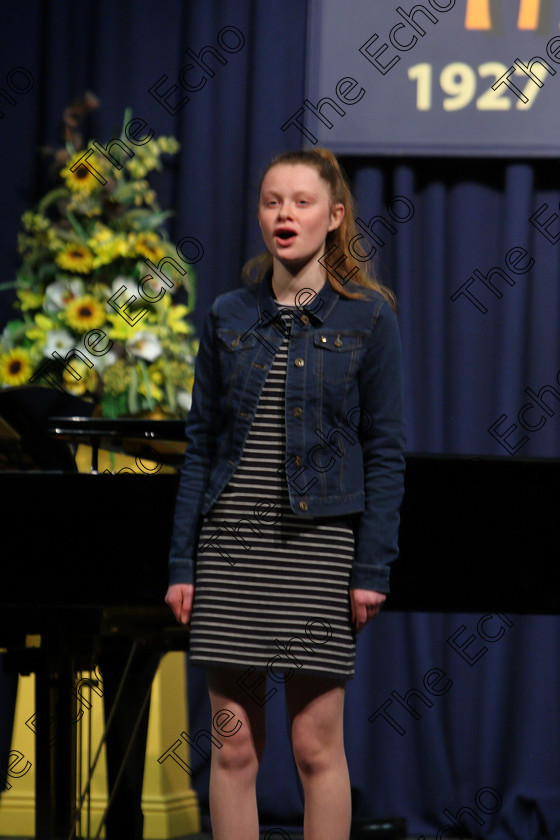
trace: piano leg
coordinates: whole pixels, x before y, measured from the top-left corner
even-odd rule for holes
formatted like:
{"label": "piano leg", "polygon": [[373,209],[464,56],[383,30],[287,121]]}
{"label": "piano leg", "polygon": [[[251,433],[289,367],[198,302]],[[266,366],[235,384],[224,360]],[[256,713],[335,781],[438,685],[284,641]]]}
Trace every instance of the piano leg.
{"label": "piano leg", "polygon": [[[143,840],[143,818],[141,803],[149,713],[149,697],[151,686],[160,658],[160,652],[147,651],[141,645],[136,652],[122,688],[106,743],[108,779],[110,791],[115,794],[107,814],[105,827],[107,840],[121,840],[123,824],[127,826],[127,840]],[[130,650],[130,643],[124,640],[119,644],[105,643],[97,660],[103,677],[104,699],[107,720],[114,704]],[[119,779],[119,770],[130,744],[130,749]],[[135,736],[131,742],[136,724],[138,724]],[[147,696],[147,701],[142,712],[142,706]]]}
{"label": "piano leg", "polygon": [[62,651],[49,650],[37,668],[35,697],[36,701],[36,799],[35,834],[36,840],[67,840],[73,821],[75,810],[76,772],[76,698],[72,693],[74,678],[74,664],[71,658]]}

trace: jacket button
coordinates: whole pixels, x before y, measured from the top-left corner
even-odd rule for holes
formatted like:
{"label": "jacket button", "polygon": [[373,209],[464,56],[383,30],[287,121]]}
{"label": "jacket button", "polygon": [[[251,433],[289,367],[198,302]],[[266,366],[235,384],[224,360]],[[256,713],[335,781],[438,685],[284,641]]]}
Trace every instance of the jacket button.
{"label": "jacket button", "polygon": [[301,501],[300,500],[299,505],[300,510],[305,511],[309,510],[308,509],[308,505],[305,501]]}
{"label": "jacket button", "polygon": [[343,345],[343,341],[340,338],[340,336],[336,336],[338,337],[334,340],[334,345],[337,347],[339,347]]}
{"label": "jacket button", "polygon": [[299,367],[303,367],[304,365],[304,360],[301,358],[296,358],[294,364]]}
{"label": "jacket button", "polygon": [[326,337],[321,335],[320,340],[322,343],[326,343],[327,341]]}
{"label": "jacket button", "polygon": [[296,417],[300,417],[302,415],[303,411],[303,410],[300,406],[296,406],[293,411],[293,415]]}
{"label": "jacket button", "polygon": [[303,461],[301,457],[299,456],[295,456],[294,458],[294,462],[296,466],[301,466],[303,463]]}
{"label": "jacket button", "polygon": [[302,316],[301,314],[301,321],[304,325],[305,324],[309,323],[309,318],[307,315],[303,314]]}

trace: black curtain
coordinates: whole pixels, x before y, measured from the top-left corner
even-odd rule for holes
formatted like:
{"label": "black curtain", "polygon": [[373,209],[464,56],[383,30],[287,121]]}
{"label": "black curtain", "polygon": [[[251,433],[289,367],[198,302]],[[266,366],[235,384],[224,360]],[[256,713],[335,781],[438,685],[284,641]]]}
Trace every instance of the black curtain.
{"label": "black curtain", "polygon": [[[217,294],[239,286],[242,262],[261,249],[255,210],[257,178],[273,153],[298,145],[300,133],[280,130],[304,99],[307,0],[213,0],[142,2],[38,1],[2,4],[2,73],[21,65],[34,76],[33,90],[15,97],[15,106],[0,100],[4,187],[1,194],[4,282],[12,278],[17,261],[15,248],[19,217],[46,185],[36,146],[57,143],[61,109],[75,96],[89,88],[101,98],[102,108],[91,117],[86,136],[110,139],[118,134],[126,105],[158,133],[176,134],[183,146],[168,172],[157,177],[161,203],[177,212],[168,229],[174,242],[190,235],[203,245],[204,255],[195,266],[198,276],[196,326]],[[379,277],[396,291],[406,368],[408,451],[553,458],[560,456],[560,342],[558,332],[560,246],[529,220],[544,203],[552,215],[560,202],[557,161],[453,159],[345,158],[343,162],[355,187],[362,221],[382,215],[394,229],[382,228],[375,261]],[[560,838],[559,678],[560,624],[558,617],[401,614],[385,613],[359,637],[355,679],[347,685],[346,738],[356,816],[406,815],[411,835],[450,835],[442,829],[460,814],[473,833],[496,840]],[[283,697],[281,690],[267,703],[268,746],[258,783],[262,825],[290,827],[302,819],[302,802],[287,736]],[[179,81],[188,48],[198,54],[205,45],[220,49],[226,63],[207,55],[215,75],[174,114],[149,92],[163,75],[160,94]],[[212,724],[202,670],[189,667],[190,735]],[[207,808],[208,761],[192,751],[193,780],[204,812]],[[437,668],[447,675],[438,685],[447,690],[436,697],[423,689],[425,674]],[[415,715],[398,703],[412,688],[423,692],[433,704],[408,694]],[[397,728],[377,712],[390,698]],[[512,567],[521,588],[532,567],[529,556],[523,569]],[[172,112],[185,92],[178,88],[167,103]],[[2,322],[7,321],[9,293],[2,293]],[[396,220],[410,204],[415,212],[408,221]],[[464,657],[456,649],[474,636]],[[10,703],[3,700],[2,717],[10,713]]]}

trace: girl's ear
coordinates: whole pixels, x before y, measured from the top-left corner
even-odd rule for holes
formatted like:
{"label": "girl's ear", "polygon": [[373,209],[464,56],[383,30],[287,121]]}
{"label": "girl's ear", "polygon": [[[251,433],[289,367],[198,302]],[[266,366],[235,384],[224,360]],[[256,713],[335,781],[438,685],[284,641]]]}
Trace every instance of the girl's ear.
{"label": "girl's ear", "polygon": [[331,213],[331,222],[328,228],[328,232],[334,230],[338,228],[342,222],[345,213],[345,209],[343,203],[338,203],[333,206]]}

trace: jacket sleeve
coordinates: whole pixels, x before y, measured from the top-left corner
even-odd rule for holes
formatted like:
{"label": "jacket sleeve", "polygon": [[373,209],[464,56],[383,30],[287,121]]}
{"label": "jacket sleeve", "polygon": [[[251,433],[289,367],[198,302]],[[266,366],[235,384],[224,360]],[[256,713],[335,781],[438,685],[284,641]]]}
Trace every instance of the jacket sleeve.
{"label": "jacket sleeve", "polygon": [[401,344],[397,317],[386,300],[378,310],[362,366],[358,375],[360,399],[360,438],[362,445],[364,462],[365,508],[358,518],[356,529],[356,550],[349,587],[375,590],[384,593],[389,593],[390,563],[398,557],[398,533],[400,518],[399,511],[404,492],[405,457],[404,402],[404,380]]}
{"label": "jacket sleeve", "polygon": [[206,314],[196,359],[192,395],[192,404],[187,417],[185,431],[187,443],[184,462],[181,471],[175,508],[174,521],[169,561],[169,585],[180,583],[194,583],[194,562],[201,522],[201,510],[215,452],[217,436],[220,428],[219,383],[219,364],[215,340],[215,301]]}

